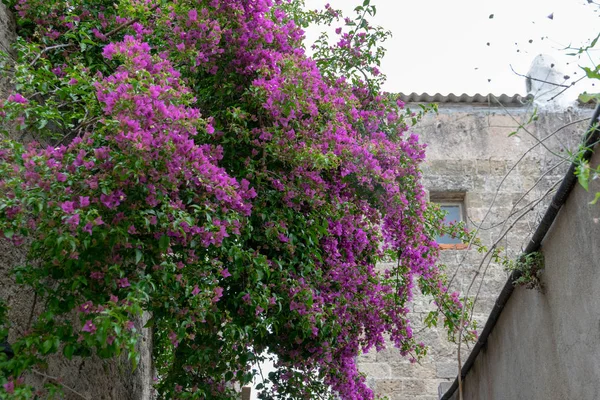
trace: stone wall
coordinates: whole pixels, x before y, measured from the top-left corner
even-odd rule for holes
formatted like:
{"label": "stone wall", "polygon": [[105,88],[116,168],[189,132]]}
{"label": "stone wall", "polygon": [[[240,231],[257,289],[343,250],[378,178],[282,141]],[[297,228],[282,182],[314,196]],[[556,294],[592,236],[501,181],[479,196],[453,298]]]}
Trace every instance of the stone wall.
{"label": "stone wall", "polygon": [[[600,256],[600,206],[588,204],[600,189],[600,185],[597,181],[591,181],[589,193],[577,184],[542,242],[541,250],[544,256],[545,266],[541,278],[544,291],[529,290],[519,287],[515,288],[500,315],[497,323],[488,338],[487,344],[479,354],[463,382],[463,395],[465,400],[477,400],[526,399],[535,400],[558,399],[600,399],[600,336],[598,324],[600,320],[600,274],[598,268]],[[597,151],[591,163],[596,167],[600,161],[600,156]],[[458,399],[456,391],[453,400]]]}
{"label": "stone wall", "polygon": [[[507,250],[503,253],[513,258],[526,246],[528,238],[537,226],[538,219],[545,209],[546,202],[536,203],[546,191],[562,178],[568,162],[560,164],[568,149],[575,148],[589,121],[576,122],[590,117],[593,110],[574,108],[559,112],[541,112],[537,120],[511,136],[520,124],[526,124],[534,110],[529,106],[505,108],[501,107],[480,107],[461,104],[441,103],[438,115],[430,115],[416,127],[422,141],[428,145],[426,162],[423,168],[424,187],[439,198],[445,194],[463,193],[467,224],[470,230],[480,227],[479,236],[486,245],[496,242]],[[392,400],[412,399],[431,400],[438,399],[438,386],[454,380],[458,372],[457,345],[448,342],[442,330],[421,330],[424,319],[433,306],[428,299],[416,295],[411,320],[419,337],[430,347],[430,352],[420,364],[411,364],[392,348],[378,354],[374,353],[361,356],[360,369],[367,374],[369,383],[379,395],[388,396]],[[482,261],[483,256],[475,250],[442,250],[441,262],[447,265],[449,277],[457,273],[451,288],[464,293],[475,278],[470,295],[478,295],[475,307],[475,318],[482,327],[508,275],[502,266]],[[509,217],[513,212],[518,215],[534,207],[532,211],[518,221]],[[506,228],[514,224],[505,238],[497,241]],[[463,362],[469,354],[469,347],[463,345]],[[539,140],[551,135],[540,145]]]}

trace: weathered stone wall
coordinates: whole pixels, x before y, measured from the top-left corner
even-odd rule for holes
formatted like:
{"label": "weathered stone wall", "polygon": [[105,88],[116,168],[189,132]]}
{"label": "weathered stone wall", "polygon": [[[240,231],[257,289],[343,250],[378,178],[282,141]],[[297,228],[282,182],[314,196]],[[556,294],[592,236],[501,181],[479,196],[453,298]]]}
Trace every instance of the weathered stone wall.
{"label": "weathered stone wall", "polygon": [[[15,55],[11,49],[11,45],[15,40],[15,24],[11,14],[8,11],[6,6],[0,2],[0,50],[11,55]],[[5,97],[8,83],[6,71],[0,71],[0,98]]]}
{"label": "weathered stone wall", "polygon": [[[533,111],[530,107],[494,108],[452,104],[439,104],[439,114],[429,116],[416,127],[422,141],[428,145],[426,162],[423,168],[424,187],[434,194],[463,192],[468,228],[473,230],[480,226],[479,236],[488,246],[497,241],[505,227],[512,225],[515,218],[509,218],[507,225],[502,225],[513,212],[530,209],[549,188],[563,177],[568,162],[560,164],[568,149],[575,148],[588,123],[576,121],[590,117],[592,110],[575,108],[557,113],[548,112],[540,114],[538,119],[511,137],[519,125],[527,122]],[[443,330],[421,330],[424,319],[432,307],[429,299],[416,296],[411,320],[419,337],[430,347],[430,354],[419,364],[411,364],[392,348],[378,354],[368,354],[360,358],[360,365],[377,394],[389,396],[391,400],[412,399],[437,400],[439,385],[454,380],[458,371],[456,344],[449,343]],[[457,273],[451,288],[464,294],[475,277],[470,296],[478,294],[475,310],[475,318],[482,327],[508,275],[500,265],[485,262],[481,264],[483,255],[473,250],[442,250],[441,262],[447,265],[449,277]],[[509,233],[498,245],[504,247],[506,256],[514,258],[526,246],[528,237],[536,229],[539,212],[544,212],[546,203],[542,202],[524,218],[515,223]],[[463,362],[469,354],[469,348],[463,344]],[[553,133],[541,146],[538,141]]]}
{"label": "weathered stone wall", "polygon": [[[128,360],[101,360],[97,358],[82,359],[75,357],[70,361],[58,355],[49,360],[47,368],[38,370],[36,374],[29,374],[26,378],[28,382],[40,386],[51,377],[60,378],[62,383],[78,393],[64,389],[66,399],[81,400],[82,396],[91,400],[143,400],[150,399],[153,372],[151,358],[151,331],[143,326],[143,320],[136,321],[136,327],[141,334],[139,349],[141,357],[139,367],[133,372]],[[11,326],[9,332],[9,343],[29,328],[31,322],[39,310],[39,305],[43,303],[43,299],[36,299],[33,292],[16,284],[10,272],[14,266],[23,262],[27,251],[26,246],[16,248],[6,240],[0,240],[0,297],[6,301],[9,307],[9,319]],[[16,38],[14,19],[4,4],[0,1],[0,49],[14,56],[11,46]],[[0,74],[0,99],[5,98],[10,90],[10,74],[3,70]]]}
{"label": "weathered stone wall", "polygon": [[[463,394],[465,400],[475,400],[528,399],[532,400],[563,399],[591,400],[600,398],[600,336],[598,324],[600,320],[600,275],[598,267],[600,258],[600,206],[588,204],[600,189],[600,183],[592,180],[589,193],[578,185],[573,190],[542,243],[541,249],[546,264],[540,279],[544,288],[543,292],[518,287],[514,290],[489,337],[486,347],[481,351],[464,381]],[[591,165],[600,164],[600,155],[597,150]],[[453,400],[458,399],[456,391]]]}

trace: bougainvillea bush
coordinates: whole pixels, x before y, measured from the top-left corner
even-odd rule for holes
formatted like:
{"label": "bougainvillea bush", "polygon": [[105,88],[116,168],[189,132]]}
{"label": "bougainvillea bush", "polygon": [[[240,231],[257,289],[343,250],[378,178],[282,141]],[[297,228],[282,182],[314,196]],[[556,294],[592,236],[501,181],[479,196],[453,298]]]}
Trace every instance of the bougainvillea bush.
{"label": "bougainvillea bush", "polygon": [[[24,375],[44,366],[49,355],[111,358],[127,356],[136,367],[138,332],[134,324],[144,314],[154,335],[155,393],[162,399],[229,399],[258,373],[257,362],[272,356],[277,370],[264,378],[263,398],[374,398],[356,366],[356,355],[393,344],[403,355],[417,360],[427,349],[413,335],[407,315],[414,284],[430,295],[450,333],[458,332],[464,306],[446,288],[444,275],[436,266],[437,246],[432,239],[441,216],[428,208],[419,179],[424,147],[406,124],[413,117],[394,96],[378,92],[376,64],[380,54],[371,50],[375,32],[363,17],[374,10],[366,1],[357,20],[346,20],[337,31],[339,42],[320,50],[326,57],[314,62],[305,53],[300,19],[315,14],[299,12],[298,3],[263,0],[15,0],[9,3],[19,23],[14,55],[5,54],[3,68],[12,75],[14,91],[1,103],[2,143],[0,150],[0,237],[29,248],[27,264],[14,266],[15,281],[34,290],[44,308],[29,328],[11,343],[15,357],[0,356],[0,397],[46,395],[44,389],[28,387]],[[377,261],[393,259],[395,267],[384,271],[376,268]],[[336,21],[338,13],[328,7],[320,18]],[[10,323],[2,318],[4,336]]]}

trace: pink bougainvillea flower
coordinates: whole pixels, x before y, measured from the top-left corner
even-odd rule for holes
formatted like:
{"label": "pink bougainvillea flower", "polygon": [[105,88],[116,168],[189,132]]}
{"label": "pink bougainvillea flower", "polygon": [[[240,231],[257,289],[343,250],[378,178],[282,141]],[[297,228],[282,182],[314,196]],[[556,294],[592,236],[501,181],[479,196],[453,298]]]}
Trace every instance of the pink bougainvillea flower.
{"label": "pink bougainvillea flower", "polygon": [[27,104],[28,102],[28,100],[19,93],[15,93],[8,96],[7,101],[11,101],[17,103],[23,104]]}
{"label": "pink bougainvillea flower", "polygon": [[130,281],[129,283],[128,278],[122,278],[117,280],[117,286],[120,288],[125,288],[130,286]]}
{"label": "pink bougainvillea flower", "polygon": [[232,276],[229,272],[227,268],[226,268],[221,271],[221,276],[224,278],[230,277]]}
{"label": "pink bougainvillea flower", "polygon": [[70,214],[74,212],[74,202],[72,201],[66,201],[61,204],[61,208],[65,213]]}
{"label": "pink bougainvillea flower", "polygon": [[88,207],[90,204],[90,197],[88,196],[80,196],[79,199],[79,206],[83,208],[84,207]]}
{"label": "pink bougainvillea flower", "polygon": [[211,302],[216,303],[221,299],[221,298],[223,294],[223,288],[221,287],[217,287],[213,289],[214,295]]}
{"label": "pink bougainvillea flower", "polygon": [[9,394],[13,394],[15,390],[15,384],[13,380],[11,379],[3,385],[4,390]]}
{"label": "pink bougainvillea flower", "polygon": [[90,313],[93,309],[93,303],[90,301],[88,301],[80,305],[79,310],[81,312],[86,314]]}
{"label": "pink bougainvillea flower", "polygon": [[93,323],[92,320],[87,320],[81,330],[84,332],[87,332],[92,334],[96,332],[97,328]]}

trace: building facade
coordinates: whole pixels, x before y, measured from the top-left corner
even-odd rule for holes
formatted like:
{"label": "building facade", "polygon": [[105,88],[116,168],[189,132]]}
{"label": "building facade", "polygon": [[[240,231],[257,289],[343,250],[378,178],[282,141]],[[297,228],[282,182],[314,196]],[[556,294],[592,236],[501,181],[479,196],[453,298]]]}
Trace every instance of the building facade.
{"label": "building facade", "polygon": [[[462,220],[488,248],[502,248],[501,255],[513,261],[522,251],[544,212],[553,190],[563,177],[570,160],[570,152],[576,149],[588,125],[593,109],[590,105],[575,103],[569,106],[536,102],[534,92],[525,97],[517,96],[418,95],[414,94],[401,96],[409,108],[418,108],[419,103],[438,103],[439,112],[425,117],[414,129],[427,146],[427,155],[423,170],[424,185],[429,192],[430,201],[438,203],[449,212],[449,218]],[[443,329],[424,329],[424,319],[434,307],[430,299],[415,295],[411,323],[416,336],[430,347],[428,355],[415,365],[401,357],[393,347],[379,353],[365,354],[360,360],[361,370],[367,374],[369,384],[379,396],[387,396],[392,400],[414,399],[435,400],[458,374],[457,344],[449,342]],[[446,265],[452,288],[475,299],[474,318],[482,328],[509,274],[499,260],[494,260],[473,246],[455,245],[442,241],[440,262]],[[470,353],[470,345],[462,343],[462,362]]]}
{"label": "building facade", "polygon": [[[588,192],[580,185],[562,185],[553,207],[559,213],[549,212],[547,222],[537,227],[536,236],[541,239],[530,245],[526,251],[541,251],[543,267],[539,280],[545,290],[538,291],[517,287],[506,286],[499,297],[490,322],[480,339],[482,350],[474,349],[463,369],[462,395],[465,400],[521,398],[534,400],[551,399],[596,399],[600,397],[600,386],[597,379],[600,374],[600,337],[597,332],[600,318],[600,276],[598,272],[598,258],[600,254],[600,209],[597,204],[590,204],[600,189],[598,180],[591,180]],[[443,400],[459,400],[458,385],[453,385],[444,395]],[[600,162],[597,145],[590,161],[591,168],[597,168]],[[600,136],[600,129],[596,129],[595,136],[589,142],[596,142]],[[576,181],[575,177],[567,172],[565,181]],[[594,115],[600,115],[600,107]]]}

